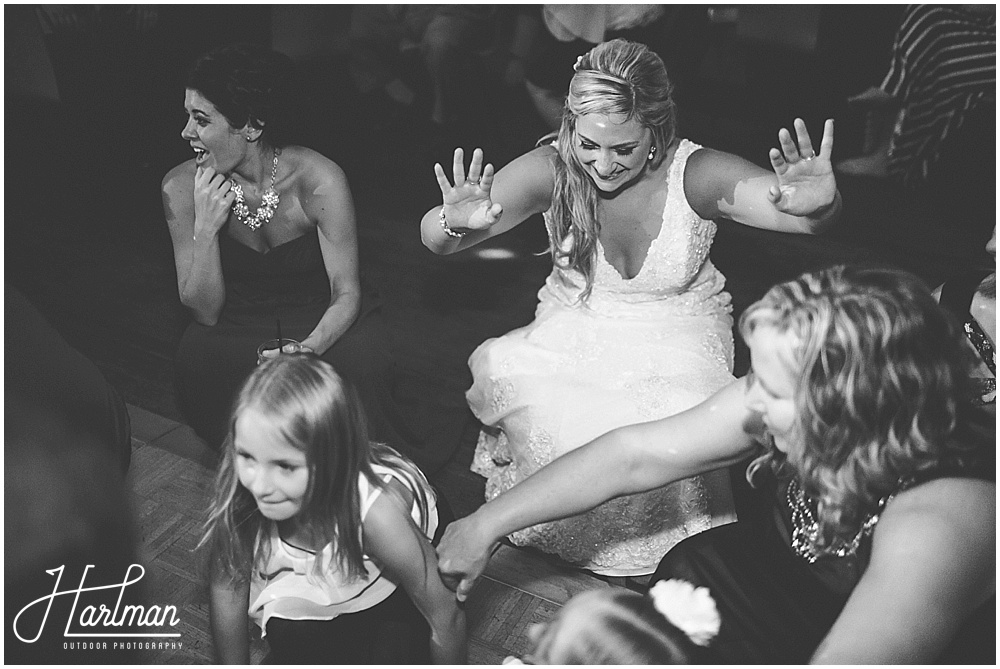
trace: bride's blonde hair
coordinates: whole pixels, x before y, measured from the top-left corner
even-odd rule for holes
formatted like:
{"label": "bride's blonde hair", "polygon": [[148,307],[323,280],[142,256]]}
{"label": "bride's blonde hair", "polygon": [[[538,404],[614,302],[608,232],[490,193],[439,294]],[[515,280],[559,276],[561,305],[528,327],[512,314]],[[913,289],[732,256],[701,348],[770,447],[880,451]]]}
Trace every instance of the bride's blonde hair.
{"label": "bride's blonde hair", "polygon": [[[672,86],[661,58],[643,44],[619,39],[597,45],[578,60],[569,88],[558,136],[558,150],[562,161],[556,161],[554,194],[548,222],[551,254],[558,267],[580,271],[587,281],[581,299],[587,299],[593,287],[594,260],[600,229],[597,213],[597,191],[575,154],[577,117],[587,114],[622,115],[627,120],[635,120],[652,132],[655,154],[649,165],[658,168],[675,137],[676,109],[672,96]],[[572,244],[564,244],[569,237]]]}

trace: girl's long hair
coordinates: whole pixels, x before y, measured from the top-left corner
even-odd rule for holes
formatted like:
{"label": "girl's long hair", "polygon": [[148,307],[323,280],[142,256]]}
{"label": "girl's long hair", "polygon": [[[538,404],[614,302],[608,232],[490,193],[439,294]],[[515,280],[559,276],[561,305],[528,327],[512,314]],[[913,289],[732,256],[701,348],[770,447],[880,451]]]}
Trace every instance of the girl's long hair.
{"label": "girl's long hair", "polygon": [[621,39],[616,39],[598,45],[581,57],[571,81],[558,135],[558,150],[561,160],[556,162],[554,191],[548,222],[551,254],[557,266],[578,271],[586,278],[586,287],[580,298],[586,300],[593,288],[594,264],[600,230],[597,214],[598,191],[576,156],[576,121],[579,116],[587,114],[622,115],[626,121],[634,119],[651,130],[656,151],[649,167],[658,168],[675,137],[676,109],[672,96],[672,86],[661,58],[642,44]]}
{"label": "girl's long hair", "polygon": [[[245,381],[235,401],[221,463],[200,546],[211,546],[214,572],[232,580],[245,580],[251,569],[263,567],[269,558],[270,522],[260,512],[251,493],[240,484],[235,465],[236,420],[245,410],[252,409],[274,422],[287,444],[305,453],[310,476],[305,502],[298,520],[308,533],[312,546],[333,545],[334,564],[351,578],[365,578],[359,476],[363,474],[371,484],[390,494],[396,494],[374,472],[373,465],[380,464],[397,472],[412,492],[426,533],[432,492],[426,478],[412,462],[384,444],[370,442],[363,407],[353,388],[338,375],[331,365],[314,354],[283,354],[261,364]],[[322,560],[315,560],[316,571],[320,571]],[[409,504],[402,506],[409,516]]]}
{"label": "girl's long hair", "polygon": [[805,275],[775,287],[743,313],[739,327],[745,340],[759,327],[768,326],[791,335],[795,342],[788,367],[796,377],[797,442],[786,456],[772,448],[749,467],[748,478],[765,465],[781,475],[797,475],[806,493],[818,502],[819,550],[830,550],[851,539],[882,498],[897,491],[901,482],[962,454],[952,437],[970,389],[971,354],[959,329],[917,277],[898,270],[841,266]]}

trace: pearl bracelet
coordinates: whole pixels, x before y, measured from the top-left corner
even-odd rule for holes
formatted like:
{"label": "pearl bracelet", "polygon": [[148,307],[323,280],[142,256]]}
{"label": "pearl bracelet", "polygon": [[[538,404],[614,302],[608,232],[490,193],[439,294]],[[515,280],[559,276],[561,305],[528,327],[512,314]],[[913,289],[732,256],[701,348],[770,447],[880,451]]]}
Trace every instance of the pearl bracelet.
{"label": "pearl bracelet", "polygon": [[439,221],[442,229],[448,236],[457,239],[461,239],[468,233],[455,231],[449,226],[444,213],[444,208],[443,205],[439,213]]}

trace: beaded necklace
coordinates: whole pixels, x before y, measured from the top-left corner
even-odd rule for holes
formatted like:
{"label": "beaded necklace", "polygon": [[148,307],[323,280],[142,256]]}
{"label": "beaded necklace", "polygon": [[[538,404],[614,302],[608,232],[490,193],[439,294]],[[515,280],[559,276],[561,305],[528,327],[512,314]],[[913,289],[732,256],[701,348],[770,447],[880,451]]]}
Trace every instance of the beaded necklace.
{"label": "beaded necklace", "polygon": [[279,203],[279,196],[274,187],[278,162],[278,150],[274,148],[274,153],[271,174],[270,187],[263,193],[261,205],[252,216],[245,202],[242,188],[234,179],[232,189],[235,195],[235,199],[232,208],[238,220],[254,232],[272,218]]}
{"label": "beaded necklace", "polygon": [[836,547],[824,549],[818,548],[816,544],[819,534],[819,524],[814,515],[812,500],[808,498],[796,480],[792,479],[789,483],[786,494],[786,499],[791,512],[792,527],[791,546],[795,553],[809,563],[813,563],[821,557],[829,556],[844,557],[855,556],[862,540],[872,532],[886,504],[891,500],[895,493],[885,496],[879,500],[877,510],[866,518],[853,538],[849,541],[837,541]]}

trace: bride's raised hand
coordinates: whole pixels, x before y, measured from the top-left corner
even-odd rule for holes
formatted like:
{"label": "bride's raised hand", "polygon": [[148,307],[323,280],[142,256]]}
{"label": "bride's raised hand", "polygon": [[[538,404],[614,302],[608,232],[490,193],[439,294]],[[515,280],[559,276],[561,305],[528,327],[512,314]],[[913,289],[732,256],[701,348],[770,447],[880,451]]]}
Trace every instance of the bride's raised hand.
{"label": "bride's raised hand", "polygon": [[439,162],[434,165],[435,174],[443,197],[443,212],[450,228],[469,230],[485,230],[497,223],[502,215],[503,209],[501,205],[491,201],[491,191],[494,175],[494,169],[491,163],[483,166],[483,151],[477,147],[474,151],[467,175],[465,169],[463,148],[456,148],[453,157],[453,170],[454,186],[449,180]]}
{"label": "bride's raised hand", "polygon": [[802,119],[795,119],[794,126],[797,137],[797,143],[785,127],[778,132],[780,148],[771,148],[769,155],[778,183],[769,189],[769,197],[777,209],[790,215],[809,216],[820,212],[834,202],[837,190],[831,159],[834,133],[833,119],[828,119],[825,124],[819,152],[814,151],[810,136]]}

